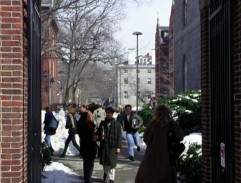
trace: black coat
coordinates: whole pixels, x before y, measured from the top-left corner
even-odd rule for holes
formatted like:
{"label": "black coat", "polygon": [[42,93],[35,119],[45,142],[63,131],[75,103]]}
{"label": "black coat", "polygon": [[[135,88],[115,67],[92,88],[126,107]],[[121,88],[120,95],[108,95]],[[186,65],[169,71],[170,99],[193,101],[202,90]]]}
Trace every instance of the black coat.
{"label": "black coat", "polygon": [[87,111],[86,113],[82,113],[79,121],[78,122],[78,132],[80,139],[80,152],[83,158],[89,158],[94,159],[96,156],[97,148],[96,143],[93,139],[93,136],[95,128],[95,124],[91,121],[87,121]]}
{"label": "black coat", "polygon": [[53,116],[52,112],[47,112],[45,113],[44,126],[44,133],[48,135],[51,135],[50,131],[48,129],[50,123]]}
{"label": "black coat", "polygon": [[73,114],[68,114],[66,123],[65,128],[70,130],[67,132],[72,135],[75,135],[76,133],[76,120],[74,116],[73,117],[75,126],[73,127],[70,116],[68,116]]}

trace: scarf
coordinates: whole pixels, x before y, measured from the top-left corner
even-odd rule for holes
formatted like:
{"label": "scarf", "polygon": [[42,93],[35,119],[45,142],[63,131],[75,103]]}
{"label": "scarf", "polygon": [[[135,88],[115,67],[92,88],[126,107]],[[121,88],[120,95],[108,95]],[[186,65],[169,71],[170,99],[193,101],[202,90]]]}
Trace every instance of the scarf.
{"label": "scarf", "polygon": [[72,114],[69,114],[70,120],[71,120],[72,128],[75,128],[75,124],[74,119]]}
{"label": "scarf", "polygon": [[116,122],[114,118],[110,119],[106,119],[104,123],[104,129],[106,130],[106,134],[107,132],[109,133],[107,134],[106,135],[107,138],[106,139],[108,142],[108,146],[111,148],[115,148],[117,145],[117,141],[116,126]]}

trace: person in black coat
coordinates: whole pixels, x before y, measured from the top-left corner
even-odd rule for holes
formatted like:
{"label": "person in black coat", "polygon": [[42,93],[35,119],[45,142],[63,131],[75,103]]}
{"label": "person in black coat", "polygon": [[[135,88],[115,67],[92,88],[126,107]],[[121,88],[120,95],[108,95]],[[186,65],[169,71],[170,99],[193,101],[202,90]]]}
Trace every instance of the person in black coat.
{"label": "person in black coat", "polygon": [[50,123],[53,116],[52,112],[50,111],[49,107],[46,107],[45,110],[46,111],[44,121],[44,129],[45,137],[44,139],[48,146],[51,152],[52,155],[54,151],[51,143],[51,135],[52,135],[48,128]]}
{"label": "person in black coat", "polygon": [[72,141],[72,142],[76,149],[80,152],[80,148],[76,141],[75,137],[76,133],[76,124],[75,113],[76,111],[74,107],[72,106],[71,106],[68,111],[69,113],[67,117],[66,125],[65,128],[70,130],[68,132],[69,134],[65,142],[65,145],[64,150],[61,156],[61,157],[65,157],[66,152],[68,148],[70,142]]}
{"label": "person in black coat", "polygon": [[83,164],[84,176],[85,183],[90,183],[93,171],[94,165],[94,161],[96,154],[96,143],[93,139],[93,135],[95,130],[95,125],[92,120],[91,113],[87,112],[83,112],[82,111],[81,116],[79,123],[78,133],[81,139],[80,144],[81,142],[80,148],[80,152],[82,156],[83,160]]}

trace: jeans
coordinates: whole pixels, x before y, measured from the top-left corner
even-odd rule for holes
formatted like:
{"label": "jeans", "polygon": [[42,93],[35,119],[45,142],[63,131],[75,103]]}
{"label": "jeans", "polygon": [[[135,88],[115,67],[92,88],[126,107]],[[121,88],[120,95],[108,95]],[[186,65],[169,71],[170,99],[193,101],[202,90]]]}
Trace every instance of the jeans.
{"label": "jeans", "polygon": [[134,158],[134,149],[133,151],[134,145],[139,146],[140,146],[140,137],[138,132],[126,132],[126,137],[128,144],[128,152],[129,156],[133,156]]}
{"label": "jeans", "polygon": [[92,172],[93,174],[94,162],[94,158],[83,158],[83,163],[84,177],[85,183],[87,183],[91,182]]}
{"label": "jeans", "polygon": [[46,134],[45,138],[44,139],[50,149],[52,147],[51,142],[51,135],[50,134]]}
{"label": "jeans", "polygon": [[75,136],[75,134],[69,134],[69,135],[66,140],[65,143],[65,145],[64,150],[62,154],[65,155],[69,145],[69,144],[71,140],[73,144],[76,149],[80,152],[80,148],[76,141]]}

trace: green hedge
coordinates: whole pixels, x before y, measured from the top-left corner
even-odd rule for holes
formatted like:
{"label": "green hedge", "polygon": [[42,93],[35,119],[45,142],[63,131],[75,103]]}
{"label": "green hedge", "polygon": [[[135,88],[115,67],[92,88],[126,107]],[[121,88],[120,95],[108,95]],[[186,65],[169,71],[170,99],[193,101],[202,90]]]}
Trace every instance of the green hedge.
{"label": "green hedge", "polygon": [[[201,132],[201,91],[199,90],[195,90],[197,91],[192,91],[180,93],[177,95],[158,100],[158,105],[163,104],[169,106],[173,112],[173,117],[177,120],[178,120],[181,127],[184,133],[184,135],[187,135],[193,132]],[[149,108],[149,106],[145,105],[147,106],[144,106],[142,111],[139,113],[142,118],[144,121],[143,128],[139,131],[143,131],[148,123],[151,121],[153,114],[153,110]]]}

